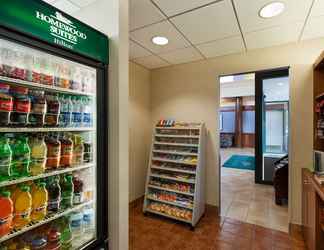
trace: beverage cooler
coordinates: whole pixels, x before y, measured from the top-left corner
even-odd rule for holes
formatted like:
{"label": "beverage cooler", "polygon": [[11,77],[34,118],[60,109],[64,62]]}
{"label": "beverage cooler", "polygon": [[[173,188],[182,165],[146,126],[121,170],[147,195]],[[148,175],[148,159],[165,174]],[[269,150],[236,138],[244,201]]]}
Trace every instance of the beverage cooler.
{"label": "beverage cooler", "polygon": [[105,35],[42,1],[34,0],[3,0],[0,10],[0,250],[29,249],[107,249],[108,227],[107,205],[108,153],[107,139],[108,133],[108,83],[107,79],[108,57],[108,39]]}

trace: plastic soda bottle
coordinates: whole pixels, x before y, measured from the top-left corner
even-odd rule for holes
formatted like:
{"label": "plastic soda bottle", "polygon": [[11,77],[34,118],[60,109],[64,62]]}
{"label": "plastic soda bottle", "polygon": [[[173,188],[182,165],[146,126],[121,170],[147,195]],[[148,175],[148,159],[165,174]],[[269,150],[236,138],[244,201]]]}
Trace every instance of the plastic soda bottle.
{"label": "plastic soda bottle", "polygon": [[61,183],[62,195],[61,208],[64,209],[71,208],[73,205],[73,198],[74,188],[73,179],[72,175],[65,175],[62,179],[61,177],[62,182]]}
{"label": "plastic soda bottle", "polygon": [[59,125],[62,127],[70,127],[71,125],[72,119],[71,121],[72,115],[72,104],[71,97],[67,95],[60,95],[60,97],[59,99],[61,104],[60,108],[60,112]]}
{"label": "plastic soda bottle", "polygon": [[78,174],[75,174],[73,178],[74,189],[73,202],[76,205],[81,204],[83,201],[83,189],[84,185],[83,181],[79,176]]}
{"label": "plastic soda bottle", "polygon": [[72,102],[72,126],[75,127],[80,127],[82,122],[82,104],[79,97],[75,96],[74,96],[71,98]]}
{"label": "plastic soda bottle", "polygon": [[19,187],[19,191],[17,193],[15,197],[14,204],[14,212],[13,225],[15,229],[20,229],[29,224],[31,218],[30,217],[32,205],[32,197],[30,193],[30,187],[26,185],[23,185]]}
{"label": "plastic soda bottle", "polygon": [[90,98],[86,97],[84,97],[80,100],[82,100],[82,126],[87,127],[91,127],[92,125],[92,119],[91,106],[91,102]]}
{"label": "plastic soda bottle", "polygon": [[11,140],[12,160],[12,174],[15,178],[16,177],[28,176],[29,174],[30,157],[31,153],[28,143],[28,137],[27,137],[23,135],[17,135],[19,136],[12,141]]}
{"label": "plastic soda bottle", "polygon": [[3,136],[1,136],[0,139],[0,181],[4,180],[8,180],[11,174],[11,170],[12,152],[9,143],[9,138],[7,138]]}
{"label": "plastic soda bottle", "polygon": [[60,208],[61,196],[61,188],[59,184],[59,176],[54,176],[56,177],[49,177],[47,181],[46,186],[48,193],[48,204],[47,208],[48,212],[58,212]]}
{"label": "plastic soda bottle", "polygon": [[87,233],[94,233],[94,226],[95,228],[94,221],[94,209],[91,207],[86,207],[83,211],[83,220],[84,232]]}
{"label": "plastic soda bottle", "polygon": [[73,135],[73,141],[74,145],[73,152],[73,160],[72,160],[74,165],[79,165],[83,163],[84,157],[84,140],[82,136],[77,134]]}
{"label": "plastic soda bottle", "polygon": [[32,207],[31,220],[34,222],[40,221],[44,219],[46,215],[47,211],[48,193],[46,189],[46,183],[44,182],[33,183],[31,195],[32,195]]}
{"label": "plastic soda bottle", "polygon": [[57,136],[51,136],[46,138],[47,152],[47,157],[46,168],[49,169],[54,169],[58,168],[60,163],[61,149],[61,143],[57,138]]}
{"label": "plastic soda bottle", "polygon": [[33,136],[30,141],[31,155],[30,171],[32,176],[38,175],[44,173],[46,164],[47,148],[44,138],[44,136],[40,135],[36,135],[38,136]]}
{"label": "plastic soda bottle", "polygon": [[59,228],[61,235],[61,250],[68,250],[72,249],[72,241],[73,239],[71,226],[69,222],[69,217],[62,217],[59,221]]}
{"label": "plastic soda bottle", "polygon": [[64,134],[63,137],[62,136],[60,140],[61,144],[61,151],[60,166],[63,167],[68,167],[72,166],[73,154],[73,146],[74,148],[73,142],[70,137],[66,134]]}
{"label": "plastic soda bottle", "polygon": [[12,228],[13,210],[13,203],[11,199],[10,198],[10,192],[4,191],[0,193],[0,208],[1,206],[0,213],[0,237],[9,234]]}

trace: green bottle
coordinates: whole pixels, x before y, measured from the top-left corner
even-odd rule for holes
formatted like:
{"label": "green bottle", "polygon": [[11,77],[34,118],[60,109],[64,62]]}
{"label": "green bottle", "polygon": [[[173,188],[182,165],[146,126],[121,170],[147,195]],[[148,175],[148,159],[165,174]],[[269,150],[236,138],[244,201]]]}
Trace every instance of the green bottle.
{"label": "green bottle", "polygon": [[1,136],[0,139],[0,181],[2,181],[10,179],[11,174],[11,170],[12,152],[9,143],[9,138],[7,138],[3,136]]}
{"label": "green bottle", "polygon": [[64,209],[71,208],[73,205],[73,198],[74,188],[73,179],[72,175],[65,175],[62,181],[61,185],[62,193],[61,208]]}
{"label": "green bottle", "polygon": [[61,234],[61,250],[68,250],[72,249],[72,243],[73,237],[71,227],[69,221],[69,217],[62,217],[59,221],[59,230]]}
{"label": "green bottle", "polygon": [[29,171],[30,157],[31,153],[30,148],[28,144],[28,137],[27,137],[23,135],[19,135],[11,144],[12,156],[12,162],[13,160],[12,169],[12,175],[15,177],[25,177],[29,175]]}

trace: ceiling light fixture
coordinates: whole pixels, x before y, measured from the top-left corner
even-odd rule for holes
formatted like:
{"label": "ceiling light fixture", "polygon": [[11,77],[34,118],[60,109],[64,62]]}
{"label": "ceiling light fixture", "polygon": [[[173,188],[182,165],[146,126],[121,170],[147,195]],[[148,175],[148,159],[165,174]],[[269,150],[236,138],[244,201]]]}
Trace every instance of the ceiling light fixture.
{"label": "ceiling light fixture", "polygon": [[284,11],[285,7],[284,3],[280,2],[273,2],[269,3],[260,9],[259,14],[260,17],[265,18],[271,18],[279,15]]}
{"label": "ceiling light fixture", "polygon": [[166,37],[160,36],[156,36],[152,38],[152,42],[157,45],[162,46],[166,45],[170,42],[169,41]]}

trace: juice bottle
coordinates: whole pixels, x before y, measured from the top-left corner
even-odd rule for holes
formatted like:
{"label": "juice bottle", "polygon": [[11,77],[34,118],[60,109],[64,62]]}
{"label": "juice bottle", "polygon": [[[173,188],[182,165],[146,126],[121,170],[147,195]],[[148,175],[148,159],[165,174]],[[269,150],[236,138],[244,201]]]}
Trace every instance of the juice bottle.
{"label": "juice bottle", "polygon": [[13,99],[11,95],[9,94],[10,86],[7,84],[0,83],[0,125],[6,126],[7,125],[10,123],[10,115],[13,110]]}
{"label": "juice bottle", "polygon": [[84,154],[84,141],[81,135],[76,134],[74,135],[73,136],[73,141],[74,145],[73,152],[73,165],[78,165],[83,164]]}
{"label": "juice bottle", "polygon": [[45,122],[45,114],[47,110],[47,105],[46,100],[44,96],[44,91],[38,90],[29,90],[29,95],[31,99],[31,111],[29,115],[29,124],[32,126],[36,126],[40,127],[44,126]]}
{"label": "juice bottle", "polygon": [[50,227],[47,231],[47,245],[45,249],[48,250],[60,250],[61,248],[61,234],[58,229],[56,225],[52,225],[54,226],[50,226]]}
{"label": "juice bottle", "polygon": [[82,181],[83,179],[83,201],[86,202],[90,201],[94,199],[94,195],[95,179],[94,170],[93,168],[89,168],[80,172],[80,177]]}
{"label": "juice bottle", "polygon": [[89,133],[83,135],[84,143],[84,163],[89,163],[93,161],[93,146],[92,139]]}
{"label": "juice bottle", "polygon": [[47,180],[46,187],[48,194],[48,204],[47,208],[48,212],[57,212],[60,210],[61,194],[61,188],[59,184],[59,176],[52,176],[54,177],[49,177]]}
{"label": "juice bottle", "polygon": [[59,125],[62,127],[69,127],[71,126],[72,118],[72,106],[71,97],[67,95],[60,95],[60,104],[61,102],[60,110],[60,114]]}
{"label": "juice bottle", "polygon": [[0,193],[0,208],[1,206],[0,213],[0,237],[7,235],[11,231],[12,227],[13,211],[13,203],[11,199],[10,198],[10,192],[4,191]]}
{"label": "juice bottle", "polygon": [[45,116],[45,124],[48,126],[57,126],[59,123],[60,104],[58,97],[58,95],[54,94],[48,94],[45,96],[47,103],[47,112]]}
{"label": "juice bottle", "polygon": [[71,226],[69,222],[69,217],[65,216],[58,220],[58,227],[61,234],[61,250],[68,250],[72,249],[72,241],[73,239]]}
{"label": "juice bottle", "polygon": [[61,151],[60,166],[63,167],[68,167],[72,166],[73,152],[73,142],[70,137],[66,134],[64,134],[64,136],[60,138],[61,144]]}
{"label": "juice bottle", "polygon": [[46,189],[46,183],[44,182],[33,183],[31,195],[32,195],[32,207],[31,220],[34,222],[40,221],[44,219],[46,215],[47,211],[48,193]]}
{"label": "juice bottle", "polygon": [[15,229],[20,229],[29,224],[30,220],[30,216],[32,205],[32,197],[30,193],[30,187],[26,185],[21,185],[20,187],[19,185],[19,190],[16,195],[14,202],[14,214],[13,225]]}
{"label": "juice bottle", "polygon": [[13,111],[11,115],[11,121],[14,125],[21,126],[26,126],[28,122],[28,118],[31,108],[31,101],[28,95],[28,89],[29,88],[12,86],[10,89],[11,94],[14,98],[14,106]]}
{"label": "juice bottle", "polygon": [[28,143],[28,137],[25,136],[20,134],[18,137],[11,141],[10,146],[11,146],[12,154],[12,175],[15,177],[29,176],[30,154],[30,149]]}
{"label": "juice bottle", "polygon": [[50,136],[46,138],[47,152],[47,157],[46,168],[49,169],[56,169],[58,168],[60,163],[61,147],[61,143],[57,138],[57,136]]}
{"label": "juice bottle", "polygon": [[66,175],[62,178],[61,179],[61,189],[62,195],[61,208],[64,209],[71,208],[73,205],[73,200],[74,186],[72,178],[73,178],[72,175]]}
{"label": "juice bottle", "polygon": [[32,81],[36,83],[40,83],[41,81],[41,74],[40,70],[41,66],[41,59],[40,55],[36,54],[33,59],[32,76]]}
{"label": "juice bottle", "polygon": [[12,152],[9,143],[9,138],[2,136],[0,138],[0,181],[9,179],[11,174],[11,170]]}
{"label": "juice bottle", "polygon": [[83,189],[84,185],[83,181],[79,176],[79,174],[75,174],[73,177],[74,190],[73,199],[73,204],[76,205],[81,204],[83,201]]}
{"label": "juice bottle", "polygon": [[23,80],[26,80],[26,72],[24,62],[24,57],[25,55],[23,51],[19,49],[16,49],[14,52],[14,65],[13,70],[11,76],[11,77]]}
{"label": "juice bottle", "polygon": [[3,70],[3,75],[9,77],[13,77],[14,73],[13,74],[14,69],[15,59],[15,53],[12,47],[8,44],[7,44],[5,48],[2,49]]}
{"label": "juice bottle", "polygon": [[60,87],[65,88],[70,88],[71,74],[70,65],[66,62],[62,62],[60,66]]}
{"label": "juice bottle", "polygon": [[39,134],[33,136],[30,141],[31,155],[30,172],[33,176],[41,174],[45,172],[46,165],[47,147],[43,136]]}
{"label": "juice bottle", "polygon": [[41,83],[47,85],[53,85],[54,83],[54,78],[53,73],[52,64],[49,58],[45,57],[43,57],[42,59],[41,57],[40,65],[41,79]]}

